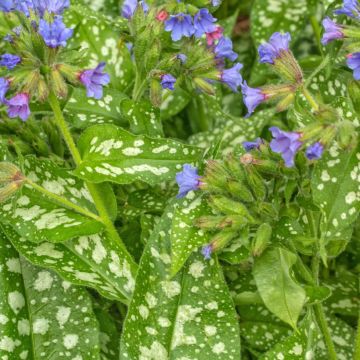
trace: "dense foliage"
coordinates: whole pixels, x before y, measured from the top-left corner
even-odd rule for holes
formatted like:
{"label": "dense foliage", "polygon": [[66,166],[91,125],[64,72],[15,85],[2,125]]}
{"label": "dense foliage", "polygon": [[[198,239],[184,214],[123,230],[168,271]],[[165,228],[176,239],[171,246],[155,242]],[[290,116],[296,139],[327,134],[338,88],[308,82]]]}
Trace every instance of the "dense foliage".
{"label": "dense foliage", "polygon": [[0,205],[0,359],[5,360],[65,359],[80,360],[240,360],[360,360],[359,290],[360,254],[360,160],[359,137],[360,115],[360,4],[358,0],[222,0],[166,1],[106,0],[0,0]]}

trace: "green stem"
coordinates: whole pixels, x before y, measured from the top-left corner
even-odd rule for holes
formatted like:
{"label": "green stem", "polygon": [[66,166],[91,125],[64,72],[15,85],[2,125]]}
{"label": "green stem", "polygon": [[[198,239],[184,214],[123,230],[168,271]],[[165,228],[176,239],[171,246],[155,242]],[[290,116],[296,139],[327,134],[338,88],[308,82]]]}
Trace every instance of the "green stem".
{"label": "green stem", "polygon": [[[81,162],[81,156],[72,137],[71,133],[64,118],[59,102],[54,93],[50,93],[49,98],[49,103],[54,113],[55,117],[55,121],[60,130],[67,145],[71,153],[75,163],[78,166]],[[86,185],[94,201],[97,210],[108,232],[113,239],[119,243],[123,244],[122,240],[109,216],[108,212],[100,191],[98,185],[92,183],[86,182]]]}
{"label": "green stem", "polygon": [[[337,360],[337,356],[335,348],[330,332],[325,315],[323,307],[321,303],[313,305],[317,321],[323,335],[325,343],[326,344],[329,357],[327,358],[330,360]],[[319,285],[319,272],[320,260],[316,253],[312,260],[312,267],[314,279],[316,284]]]}
{"label": "green stem", "polygon": [[359,310],[359,314],[358,321],[357,330],[355,342],[355,348],[353,358],[353,360],[357,360],[360,359],[360,312]]}
{"label": "green stem", "polygon": [[304,87],[303,87],[302,91],[305,97],[311,106],[315,111],[317,111],[319,110],[319,106],[309,91]]}
{"label": "green stem", "polygon": [[313,29],[317,44],[318,47],[321,54],[323,53],[323,51],[321,41],[321,29],[319,25],[318,18],[317,20],[316,16],[311,16],[310,19],[311,25]]}
{"label": "green stem", "polygon": [[92,218],[97,221],[102,222],[103,222],[101,218],[97,215],[75,204],[63,197],[51,192],[27,178],[26,177],[26,182],[32,187],[36,190],[42,193],[48,197],[53,199],[57,202],[64,206],[77,212],[88,217]]}
{"label": "green stem", "polygon": [[139,101],[145,89],[145,87],[147,83],[147,78],[144,80],[142,80],[138,70],[136,70],[136,75],[135,82],[132,95],[132,99],[135,101]]}

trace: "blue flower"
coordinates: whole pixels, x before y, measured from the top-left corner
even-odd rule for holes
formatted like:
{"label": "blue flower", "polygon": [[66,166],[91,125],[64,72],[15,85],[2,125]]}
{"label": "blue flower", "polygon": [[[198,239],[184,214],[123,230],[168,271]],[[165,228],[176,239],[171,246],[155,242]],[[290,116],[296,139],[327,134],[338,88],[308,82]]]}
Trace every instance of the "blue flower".
{"label": "blue flower", "polygon": [[31,15],[30,14],[28,10],[33,8],[33,0],[14,0],[15,4],[15,10],[21,11],[22,12],[27,16]]}
{"label": "blue flower", "polygon": [[25,93],[19,93],[9,100],[5,100],[5,103],[7,107],[7,112],[9,117],[12,118],[20,117],[21,121],[26,121],[30,115],[29,100],[29,95]]}
{"label": "blue flower", "polygon": [[248,116],[252,113],[253,113],[256,107],[266,100],[266,95],[262,92],[260,88],[252,88],[247,85],[246,81],[243,81],[245,82],[241,85],[242,91],[244,104],[245,104],[248,110]]}
{"label": "blue flower", "polygon": [[185,64],[187,60],[187,56],[186,55],[181,53],[182,54],[179,54],[176,56],[179,61],[180,59],[181,64]]}
{"label": "blue flower", "polygon": [[213,17],[210,13],[207,8],[203,8],[199,10],[199,12],[195,14],[194,19],[195,37],[200,37],[205,33],[212,32],[216,30],[216,26],[214,23],[217,19]]}
{"label": "blue flower", "polygon": [[344,3],[342,8],[334,11],[335,14],[340,15],[344,14],[345,15],[355,18],[360,19],[360,6],[358,0],[344,0]]}
{"label": "blue flower", "polygon": [[342,32],[342,27],[333,21],[328,17],[327,16],[324,20],[323,18],[322,24],[324,28],[325,31],[321,40],[321,44],[325,45],[332,41],[336,39],[340,39],[344,37],[343,30]]}
{"label": "blue flower", "polygon": [[211,258],[212,252],[213,250],[211,244],[209,244],[207,245],[202,247],[202,248],[201,252],[204,257],[205,260],[210,260]]}
{"label": "blue flower", "polygon": [[181,198],[187,195],[188,192],[198,189],[200,184],[200,177],[198,174],[198,170],[194,167],[189,164],[184,164],[183,169],[182,171],[176,174],[176,181],[179,187],[179,192],[177,196],[177,198]]}
{"label": "blue flower", "polygon": [[324,149],[322,144],[318,142],[316,142],[308,147],[306,151],[306,157],[310,160],[316,160],[321,158],[322,154]]}
{"label": "blue flower", "polygon": [[289,43],[291,39],[291,35],[288,33],[283,34],[278,32],[276,32],[270,37],[269,42],[261,44],[258,49],[258,51],[260,58],[260,63],[267,63],[274,64],[274,60],[280,57],[282,52],[286,52],[289,51]]}
{"label": "blue flower", "polygon": [[0,102],[3,103],[5,99],[5,96],[8,90],[10,85],[9,81],[5,78],[4,77],[0,77]]}
{"label": "blue flower", "polygon": [[260,138],[258,138],[253,141],[247,141],[242,143],[243,146],[245,150],[246,151],[248,152],[254,149],[258,149],[259,148],[262,143],[263,145],[263,140]]}
{"label": "blue flower", "polygon": [[1,0],[0,5],[0,10],[4,12],[10,12],[14,10],[15,10],[15,4],[13,0]]}
{"label": "blue flower", "polygon": [[350,69],[353,70],[353,75],[355,80],[360,80],[360,52],[356,52],[356,53],[349,54],[347,57],[347,64]]}
{"label": "blue flower", "polygon": [[84,84],[87,90],[87,96],[92,97],[96,99],[101,99],[103,95],[103,86],[107,85],[110,81],[110,78],[108,74],[103,72],[105,66],[105,62],[101,62],[95,69],[91,69],[85,70],[81,73],[79,77],[80,81]]}
{"label": "blue flower", "polygon": [[65,9],[70,7],[70,0],[33,0],[34,6],[34,7],[40,14],[42,16],[46,13],[44,12],[52,13],[57,15],[61,15]]}
{"label": "blue flower", "polygon": [[277,153],[280,153],[282,157],[285,162],[285,167],[294,167],[294,159],[297,152],[303,143],[299,140],[301,136],[298,132],[287,132],[283,131],[276,127],[272,127],[269,129],[272,133],[273,139],[270,143],[271,150]]}
{"label": "blue flower", "polygon": [[1,66],[7,67],[8,70],[11,70],[16,67],[16,65],[20,63],[21,62],[21,58],[19,56],[10,54],[5,54],[1,56],[0,65]]}
{"label": "blue flower", "polygon": [[227,58],[232,61],[234,61],[237,59],[238,55],[233,51],[232,46],[232,41],[228,38],[222,37],[217,44],[214,49],[215,56],[217,59],[222,58]]}
{"label": "blue flower", "polygon": [[67,28],[63,22],[61,16],[56,16],[53,22],[49,23],[43,19],[40,19],[39,28],[39,32],[41,36],[42,36],[44,40],[46,45],[51,48],[56,48],[60,46],[65,47],[67,40],[71,37],[73,33],[73,29]]}
{"label": "blue flower", "polygon": [[170,19],[165,22],[165,30],[167,31],[171,31],[171,36],[173,41],[177,41],[181,39],[183,36],[186,37],[190,37],[194,34],[195,30],[193,25],[191,16],[182,13],[178,13],[180,14],[170,16]]}
{"label": "blue flower", "polygon": [[235,92],[237,92],[238,87],[241,85],[242,81],[242,75],[238,72],[242,69],[243,65],[239,63],[236,63],[233,67],[229,69],[225,69],[221,72],[220,77],[221,81],[226,84]]}
{"label": "blue flower", "polygon": [[176,82],[176,78],[170,74],[166,74],[161,76],[161,85],[163,88],[164,89],[174,90],[174,86]]}
{"label": "blue flower", "polygon": [[213,0],[211,1],[212,5],[213,6],[218,6],[221,2],[221,0]]}
{"label": "blue flower", "polygon": [[144,12],[147,13],[149,9],[149,8],[145,1],[141,1],[139,2],[136,0],[125,0],[122,7],[122,16],[128,19],[131,19],[135,12],[139,4],[142,6]]}

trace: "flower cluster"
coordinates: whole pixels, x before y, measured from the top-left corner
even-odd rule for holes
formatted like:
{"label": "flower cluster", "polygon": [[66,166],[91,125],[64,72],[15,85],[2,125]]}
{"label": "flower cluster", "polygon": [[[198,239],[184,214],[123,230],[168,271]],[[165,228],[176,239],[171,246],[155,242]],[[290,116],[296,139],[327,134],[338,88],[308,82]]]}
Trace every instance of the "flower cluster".
{"label": "flower cluster", "polygon": [[[26,14],[28,20],[22,20],[22,25],[14,28],[5,38],[6,46],[10,51],[0,56],[0,67],[5,68],[4,76],[0,78],[0,102],[6,106],[9,118],[18,117],[25,122],[30,116],[30,102],[33,97],[40,101],[45,101],[51,93],[64,98],[67,94],[67,82],[75,85],[82,84],[87,88],[87,95],[98,99],[102,97],[102,87],[110,82],[109,76],[104,71],[105,64],[101,63],[94,69],[83,70],[78,68],[75,60],[73,64],[64,63],[62,53],[73,33],[73,29],[66,27],[62,17],[62,12],[70,6],[70,0],[44,0],[24,1],[10,0],[1,3],[0,9],[5,12],[5,16]],[[39,40],[42,51],[38,52]]]}
{"label": "flower cluster", "polygon": [[[355,80],[360,80],[360,48],[358,44],[358,39],[360,35],[360,31],[359,27],[341,24],[339,24],[328,17],[326,17],[322,22],[324,29],[322,40],[322,44],[325,45],[332,41],[342,39],[347,39],[350,45],[353,41],[354,45],[348,46],[350,52],[347,56],[347,64],[350,69],[353,70],[353,75]],[[333,12],[337,15],[345,15],[358,22],[360,21],[360,4],[358,0],[344,0],[342,8],[338,9]]]}

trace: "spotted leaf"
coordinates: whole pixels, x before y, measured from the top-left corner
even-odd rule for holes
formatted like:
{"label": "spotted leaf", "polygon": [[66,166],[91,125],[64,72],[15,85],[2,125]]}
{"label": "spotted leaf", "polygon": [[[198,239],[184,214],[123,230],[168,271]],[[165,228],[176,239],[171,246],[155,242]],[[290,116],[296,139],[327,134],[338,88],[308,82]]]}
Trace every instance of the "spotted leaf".
{"label": "spotted leaf", "polygon": [[176,173],[181,170],[183,164],[197,161],[202,154],[202,150],[196,147],[183,144],[179,142],[169,139],[158,139],[152,138],[142,135],[134,135],[120,128],[110,125],[97,125],[88,129],[81,135],[78,145],[81,152],[83,160],[75,171],[76,175],[89,181],[97,183],[106,181],[110,181],[122,184],[127,184],[139,180],[147,183],[153,185],[159,184],[161,181],[174,179]]}

